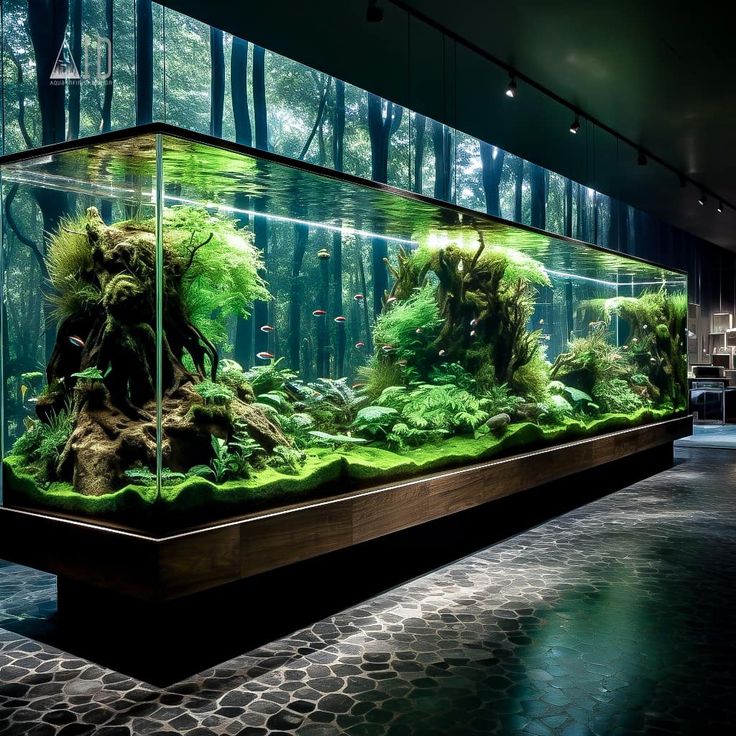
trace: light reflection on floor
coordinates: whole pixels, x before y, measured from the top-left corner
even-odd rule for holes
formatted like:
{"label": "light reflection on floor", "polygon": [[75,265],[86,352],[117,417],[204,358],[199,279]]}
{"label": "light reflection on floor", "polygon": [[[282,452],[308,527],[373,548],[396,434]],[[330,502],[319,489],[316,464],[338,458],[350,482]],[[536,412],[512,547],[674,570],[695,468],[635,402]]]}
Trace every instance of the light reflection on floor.
{"label": "light reflection on floor", "polygon": [[75,734],[275,734],[375,736],[492,734],[621,735],[645,733],[699,734],[731,732],[736,721],[735,673],[736,635],[736,453],[691,450],[692,457],[677,467],[415,580],[304,630],[166,688],[156,688],[61,652],[32,638],[53,630],[54,578],[11,565],[0,566],[0,735]]}

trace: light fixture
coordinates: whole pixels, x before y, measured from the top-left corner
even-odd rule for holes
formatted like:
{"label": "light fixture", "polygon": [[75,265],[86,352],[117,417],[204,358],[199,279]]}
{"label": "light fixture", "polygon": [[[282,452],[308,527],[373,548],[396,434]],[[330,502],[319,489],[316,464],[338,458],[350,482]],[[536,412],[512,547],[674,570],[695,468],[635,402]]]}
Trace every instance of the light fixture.
{"label": "light fixture", "polygon": [[383,21],[383,9],[377,6],[377,0],[368,0],[368,6],[366,12],[366,21],[370,23],[377,23]]}
{"label": "light fixture", "polygon": [[719,203],[716,209],[717,209],[718,214],[723,212],[723,202],[721,201],[719,201]]}
{"label": "light fixture", "polygon": [[698,201],[699,205],[704,206],[707,200],[707,197],[704,190],[701,190],[701,193],[698,199]]}
{"label": "light fixture", "polygon": [[516,97],[517,91],[517,86],[514,75],[510,73],[510,79],[507,87],[505,93],[507,97],[512,98]]}
{"label": "light fixture", "polygon": [[643,166],[647,165],[647,158],[643,150],[644,149],[639,149],[637,159],[637,163],[639,166]]}
{"label": "light fixture", "polygon": [[680,174],[679,177],[679,182],[680,188],[686,188],[687,184],[687,179],[684,174]]}
{"label": "light fixture", "polygon": [[580,124],[579,117],[576,112],[574,119],[569,128],[569,132],[574,135],[576,135],[580,128]]}

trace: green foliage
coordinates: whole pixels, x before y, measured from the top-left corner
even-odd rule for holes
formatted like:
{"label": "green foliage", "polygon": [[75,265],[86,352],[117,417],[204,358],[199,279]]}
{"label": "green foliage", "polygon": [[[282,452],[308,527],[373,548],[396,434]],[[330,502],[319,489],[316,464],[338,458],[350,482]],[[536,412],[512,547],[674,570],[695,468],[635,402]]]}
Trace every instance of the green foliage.
{"label": "green foliage", "polygon": [[643,402],[639,396],[633,392],[626,381],[615,378],[599,380],[594,387],[593,394],[597,402],[603,411],[608,412],[630,414],[643,406]]}
{"label": "green foliage", "polygon": [[570,339],[567,352],[559,355],[553,363],[550,374],[551,378],[563,378],[576,372],[581,389],[587,389],[591,390],[597,381],[613,377],[620,377],[628,373],[630,369],[621,351],[607,341],[605,331],[601,329],[592,329],[588,336]]}
{"label": "green foliage", "polygon": [[242,368],[236,361],[228,359],[222,359],[219,364],[217,378],[219,383],[227,387],[240,399],[249,402],[254,399],[254,393],[252,388],[246,377],[245,372]]}
{"label": "green foliage", "polygon": [[312,443],[316,445],[335,447],[341,445],[348,445],[363,444],[368,441],[363,438],[340,434],[332,434],[316,430],[312,430],[307,433],[313,438]]}
{"label": "green foliage", "polygon": [[182,265],[190,264],[182,277],[183,299],[190,320],[214,343],[226,343],[227,317],[234,315],[247,317],[250,304],[255,300],[268,300],[270,296],[260,275],[263,265],[260,251],[253,245],[251,233],[236,229],[233,218],[212,214],[202,207],[178,206],[164,210],[165,246]]}
{"label": "green foliage", "polygon": [[52,314],[59,323],[70,316],[91,314],[103,298],[99,286],[90,283],[88,276],[93,271],[92,252],[86,233],[88,218],[86,214],[73,217],[63,218],[57,230],[49,237],[45,260],[53,292],[47,297],[52,305]]}
{"label": "green foliage", "polygon": [[32,386],[44,378],[44,373],[37,371],[30,372],[21,373],[20,378],[24,381],[28,383]]}
{"label": "green foliage", "polygon": [[364,435],[372,439],[384,439],[388,436],[399,417],[399,411],[393,407],[377,406],[368,406],[359,410],[352,426],[359,434]]}
{"label": "green foliage", "polygon": [[232,390],[224,384],[215,382],[210,380],[204,380],[193,386],[195,392],[204,400],[205,404],[210,405],[222,406],[225,405],[234,399],[234,394]]}
{"label": "green foliage", "polygon": [[479,398],[467,391],[451,384],[436,385],[432,384],[421,384],[409,390],[397,387],[386,389],[376,402],[379,406],[390,407],[399,411],[402,420],[410,427],[422,430],[442,430],[455,433],[465,433],[474,431],[490,417],[488,409],[492,404],[488,398]]}
{"label": "green foliage", "polygon": [[51,412],[46,421],[32,420],[26,432],[17,439],[12,448],[11,454],[22,457],[25,463],[34,468],[40,480],[47,481],[56,478],[56,469],[62,453],[74,428],[74,417],[71,407],[68,405],[58,412]]}
{"label": "green foliage", "polygon": [[551,367],[545,356],[545,351],[538,349],[527,363],[522,365],[514,371],[511,383],[516,391],[523,396],[535,401],[541,401],[547,396],[547,389],[550,379],[550,371]]}
{"label": "green foliage", "polygon": [[[230,442],[214,436],[211,437],[213,456],[208,469],[217,484],[233,478],[248,478],[251,471],[253,456],[263,450],[257,442],[243,435],[236,435]],[[204,474],[206,466],[196,466],[189,472],[197,475]]]}
{"label": "green foliage", "polygon": [[73,373],[72,372],[71,377],[82,380],[95,382],[104,380],[109,374],[110,370],[109,367],[104,374],[98,367],[89,367],[82,371]]}
{"label": "green foliage", "polygon": [[485,390],[482,395],[485,402],[486,409],[491,416],[502,413],[513,415],[518,406],[525,400],[521,397],[513,394],[510,388],[507,384],[494,384]]}
{"label": "green foliage", "polygon": [[547,424],[561,424],[573,414],[573,406],[562,396],[553,393],[540,403],[542,414],[540,418],[541,422]]}
{"label": "green foliage", "polygon": [[452,384],[460,388],[467,390],[474,390],[476,386],[476,379],[459,363],[453,362],[451,363],[443,363],[437,366],[433,367],[429,374],[429,378],[431,383],[439,385]]}
{"label": "green foliage", "polygon": [[255,396],[276,391],[284,391],[286,384],[292,382],[297,378],[297,374],[289,369],[282,366],[284,358],[279,358],[264,365],[255,366],[248,370],[244,374],[245,380],[249,383]]}
{"label": "green foliage", "polygon": [[283,446],[278,446],[274,448],[273,453],[269,459],[269,464],[280,472],[287,474],[294,475],[298,474],[304,462],[306,457],[305,453],[295,448]]}

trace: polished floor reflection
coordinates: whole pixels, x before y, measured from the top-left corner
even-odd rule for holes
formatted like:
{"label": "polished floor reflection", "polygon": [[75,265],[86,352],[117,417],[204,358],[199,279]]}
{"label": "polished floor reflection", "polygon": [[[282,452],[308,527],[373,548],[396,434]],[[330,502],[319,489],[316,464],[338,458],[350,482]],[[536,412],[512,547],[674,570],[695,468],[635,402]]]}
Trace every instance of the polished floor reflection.
{"label": "polished floor reflection", "polygon": [[599,735],[732,733],[736,719],[736,604],[736,453],[689,449],[689,458],[674,468],[488,548],[294,634],[166,688],[157,688],[36,642],[54,629],[54,578],[11,565],[0,566],[0,734],[39,736],[62,734],[297,734],[307,736],[515,734]]}

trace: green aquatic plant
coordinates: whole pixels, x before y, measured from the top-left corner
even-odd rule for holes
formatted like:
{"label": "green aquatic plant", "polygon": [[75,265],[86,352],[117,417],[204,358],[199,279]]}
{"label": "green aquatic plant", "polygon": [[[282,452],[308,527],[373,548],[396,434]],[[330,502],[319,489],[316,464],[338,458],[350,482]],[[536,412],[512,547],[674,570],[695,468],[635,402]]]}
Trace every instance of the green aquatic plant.
{"label": "green aquatic plant", "polygon": [[306,457],[305,453],[293,447],[280,446],[274,449],[273,454],[269,457],[268,464],[280,472],[287,474],[294,475],[298,474],[304,462]]}
{"label": "green aquatic plant", "polygon": [[[153,485],[157,482],[156,473],[144,467],[134,467],[126,470],[124,473],[125,478],[137,485]],[[161,486],[170,486],[179,483],[187,477],[184,473],[172,471],[170,468],[161,468]]]}
{"label": "green aquatic plant", "polygon": [[573,415],[574,409],[572,405],[567,399],[560,395],[556,394],[551,394],[539,404],[541,411],[540,421],[545,424],[563,424],[565,420],[569,418]]}
{"label": "green aquatic plant", "polygon": [[365,407],[359,410],[352,426],[357,433],[372,439],[385,440],[400,417],[397,408],[374,405]]}
{"label": "green aquatic plant", "polygon": [[221,406],[225,405],[235,398],[234,392],[224,384],[207,379],[197,383],[194,387],[194,391],[203,399],[206,404]]}
{"label": "green aquatic plant", "polygon": [[466,390],[475,390],[477,382],[474,376],[464,368],[461,363],[454,362],[452,363],[443,363],[437,366],[433,367],[429,374],[429,382],[439,385],[450,384]]}
{"label": "green aquatic plant", "polygon": [[524,402],[523,398],[513,393],[508,384],[496,384],[490,386],[482,392],[482,397],[485,402],[485,407],[489,414],[494,415],[503,413],[513,415],[520,404]]}
{"label": "green aquatic plant", "polygon": [[245,380],[249,383],[255,396],[276,391],[284,391],[287,384],[293,381],[297,378],[297,374],[293,371],[283,365],[285,358],[277,358],[264,365],[255,366],[244,372]]}
{"label": "green aquatic plant", "polygon": [[547,396],[547,388],[550,381],[551,366],[546,357],[546,350],[540,347],[529,360],[514,371],[511,382],[515,391],[523,396],[535,401],[541,401]]}
{"label": "green aquatic plant", "polygon": [[234,219],[211,213],[203,207],[175,206],[164,211],[165,246],[182,266],[181,288],[183,301],[188,317],[211,342],[222,344],[227,342],[227,317],[235,315],[247,317],[252,303],[256,300],[268,301],[270,296],[260,275],[263,265],[261,253],[254,245],[252,233],[237,228]]}
{"label": "green aquatic plant", "polygon": [[593,388],[593,395],[597,403],[603,411],[615,413],[631,414],[643,406],[642,399],[634,392],[626,381],[616,378],[599,380]]}
{"label": "green aquatic plant", "polygon": [[57,468],[74,427],[74,414],[68,402],[61,411],[50,411],[43,422],[39,419],[30,421],[25,433],[16,440],[11,449],[11,454],[23,458],[24,462],[30,467],[41,481],[47,482],[55,478],[57,474]]}
{"label": "green aquatic plant", "polygon": [[312,430],[307,433],[312,437],[312,444],[319,446],[338,447],[342,445],[351,445],[364,444],[368,441],[363,438],[349,435],[339,434],[333,434],[317,430]]}
{"label": "green aquatic plant", "polygon": [[109,368],[104,372],[97,367],[89,367],[82,371],[72,373],[71,377],[79,379],[84,381],[95,382],[103,381],[109,374],[111,369]]}

